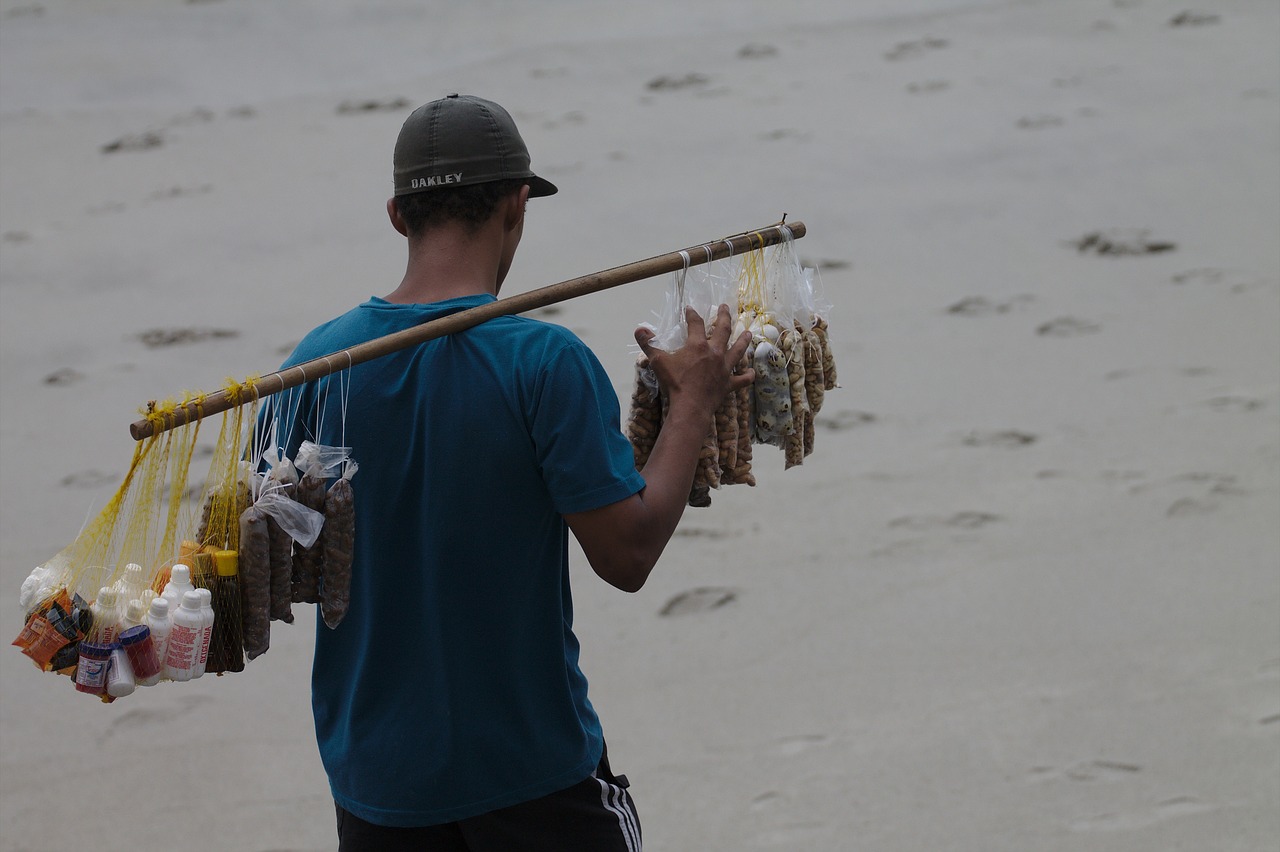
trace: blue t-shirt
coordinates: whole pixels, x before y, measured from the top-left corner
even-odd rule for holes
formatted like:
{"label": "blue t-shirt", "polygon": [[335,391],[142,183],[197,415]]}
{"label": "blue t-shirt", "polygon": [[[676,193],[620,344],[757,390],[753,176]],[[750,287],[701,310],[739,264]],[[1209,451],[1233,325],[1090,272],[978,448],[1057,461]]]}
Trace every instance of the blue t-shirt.
{"label": "blue t-shirt", "polygon": [[[350,609],[336,630],[318,621],[311,696],[320,752],[337,804],[368,822],[392,826],[428,825],[457,820],[548,794],[586,778],[599,762],[603,737],[578,660],[568,573],[568,529],[561,515],[594,509],[628,497],[645,487],[621,428],[618,399],[598,360],[574,334],[558,326],[512,315],[369,362],[280,398],[281,407],[293,411],[292,447],[306,437],[323,444],[349,446],[360,468],[355,476],[356,534]],[[495,299],[480,294],[426,305],[401,305],[374,298],[307,335],[286,363],[295,364]]]}

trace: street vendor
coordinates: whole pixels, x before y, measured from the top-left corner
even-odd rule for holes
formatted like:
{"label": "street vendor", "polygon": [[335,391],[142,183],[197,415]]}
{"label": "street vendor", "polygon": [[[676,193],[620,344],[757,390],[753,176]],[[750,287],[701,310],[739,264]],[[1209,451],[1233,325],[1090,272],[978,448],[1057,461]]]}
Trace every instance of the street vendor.
{"label": "street vendor", "polygon": [[[525,317],[507,316],[351,368],[343,406],[326,405],[319,436],[347,446],[359,464],[350,609],[335,630],[318,624],[311,698],[318,744],[336,805],[340,850],[594,850],[639,850],[641,829],[626,778],[613,772],[579,659],[568,573],[568,534],[573,533],[597,576],[629,593],[642,588],[682,516],[710,418],[727,394],[752,382],[751,370],[734,373],[750,336],[731,341],[731,314],[723,306],[713,318],[687,312],[688,342],[674,353],[652,348],[647,330],[635,335],[669,397],[662,431],[642,470],[636,469],[610,379],[586,344],[562,327]],[[476,96],[450,95],[417,108],[405,121],[394,149],[394,194],[386,206],[391,225],[408,241],[405,277],[386,297],[371,299],[309,333],[286,362],[286,367],[496,300],[520,244],[528,198],[551,196],[558,188],[532,171],[526,146],[506,109]],[[303,393],[336,393],[338,378],[329,376]]]}

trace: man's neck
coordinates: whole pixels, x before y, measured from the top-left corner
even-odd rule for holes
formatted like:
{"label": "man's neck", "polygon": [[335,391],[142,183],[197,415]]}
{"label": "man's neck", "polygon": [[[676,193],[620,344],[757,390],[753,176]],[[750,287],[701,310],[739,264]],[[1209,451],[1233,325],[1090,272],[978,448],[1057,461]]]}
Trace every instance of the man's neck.
{"label": "man's neck", "polygon": [[500,286],[499,271],[502,255],[503,238],[501,226],[492,220],[473,232],[453,223],[433,228],[409,240],[409,257],[405,275],[400,284],[385,300],[395,303],[428,303],[469,295],[485,294],[496,295]]}

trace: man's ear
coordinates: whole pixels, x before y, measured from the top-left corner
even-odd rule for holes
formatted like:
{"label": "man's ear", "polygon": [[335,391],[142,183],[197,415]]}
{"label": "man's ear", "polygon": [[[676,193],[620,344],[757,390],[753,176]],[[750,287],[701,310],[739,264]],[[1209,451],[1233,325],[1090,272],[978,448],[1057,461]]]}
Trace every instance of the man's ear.
{"label": "man's ear", "polygon": [[397,232],[408,238],[407,226],[397,206],[395,196],[387,200],[386,206],[387,212],[391,223]]}
{"label": "man's ear", "polygon": [[518,192],[508,197],[513,201],[507,209],[504,218],[504,225],[508,231],[513,230],[520,225],[523,218],[529,195],[530,187],[526,184],[521,187]]}

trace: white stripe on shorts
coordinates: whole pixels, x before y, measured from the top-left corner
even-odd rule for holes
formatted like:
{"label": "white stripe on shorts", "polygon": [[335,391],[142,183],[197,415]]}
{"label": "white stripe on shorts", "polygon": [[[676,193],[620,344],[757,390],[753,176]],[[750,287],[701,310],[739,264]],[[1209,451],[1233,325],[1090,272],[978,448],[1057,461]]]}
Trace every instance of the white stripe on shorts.
{"label": "white stripe on shorts", "polygon": [[626,798],[625,790],[600,778],[593,771],[593,775],[601,787],[601,798],[603,806],[617,817],[621,831],[627,845],[628,852],[642,852],[642,848],[636,816]]}

